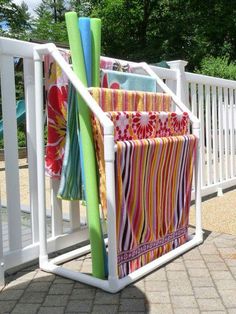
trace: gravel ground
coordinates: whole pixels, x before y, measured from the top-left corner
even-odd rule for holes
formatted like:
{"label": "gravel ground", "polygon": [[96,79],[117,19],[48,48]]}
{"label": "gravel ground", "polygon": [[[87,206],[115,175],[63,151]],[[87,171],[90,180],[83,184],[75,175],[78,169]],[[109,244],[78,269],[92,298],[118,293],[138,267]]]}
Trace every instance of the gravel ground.
{"label": "gravel ground", "polygon": [[[225,233],[232,234],[236,235],[236,189],[225,193],[222,197],[214,197],[202,202],[202,220],[203,228],[210,231],[220,232]],[[26,205],[29,203],[29,199],[28,172],[27,163],[25,159],[21,159],[19,161],[20,171],[19,169],[20,191],[21,203]],[[0,181],[1,201],[6,204],[5,170],[4,167],[4,162],[0,162]],[[49,195],[50,185],[49,178],[46,178],[47,197],[46,198],[47,208],[50,208],[50,193]],[[194,208],[192,205],[190,213],[190,224],[193,225],[195,224],[194,213]],[[66,213],[68,210],[68,202],[63,202],[63,208]]]}
{"label": "gravel ground", "polygon": [[[224,233],[232,234],[236,235],[236,189],[226,192],[223,196],[217,197],[217,196],[202,202],[202,224],[204,229],[217,232]],[[195,223],[195,216],[194,218],[195,212],[193,205],[190,212],[190,223],[194,225]]]}

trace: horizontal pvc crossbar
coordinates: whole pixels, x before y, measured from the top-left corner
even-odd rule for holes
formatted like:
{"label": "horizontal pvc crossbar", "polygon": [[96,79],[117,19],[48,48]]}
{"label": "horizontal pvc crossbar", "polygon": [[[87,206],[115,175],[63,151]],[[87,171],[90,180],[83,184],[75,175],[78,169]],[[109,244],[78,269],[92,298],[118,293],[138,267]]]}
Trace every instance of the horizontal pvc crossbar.
{"label": "horizontal pvc crossbar", "polygon": [[[90,252],[91,250],[91,246],[90,244],[85,246],[74,250],[66,253],[59,256],[58,256],[50,261],[51,263],[58,264],[63,263],[72,259],[76,258],[76,257],[84,255]],[[108,238],[104,239],[105,245],[109,244],[108,243]]]}
{"label": "horizontal pvc crossbar", "polygon": [[131,273],[127,276],[121,279],[115,279],[102,280],[83,273],[70,270],[62,266],[56,265],[70,259],[75,258],[89,252],[89,246],[76,250],[76,251],[64,254],[49,262],[46,262],[41,265],[41,268],[46,271],[74,280],[79,281],[83,283],[88,284],[106,291],[111,293],[115,293],[149,273],[165,264],[189,250],[203,242],[202,236],[195,236],[190,241],[169,252],[155,260],[149,263],[137,270]]}

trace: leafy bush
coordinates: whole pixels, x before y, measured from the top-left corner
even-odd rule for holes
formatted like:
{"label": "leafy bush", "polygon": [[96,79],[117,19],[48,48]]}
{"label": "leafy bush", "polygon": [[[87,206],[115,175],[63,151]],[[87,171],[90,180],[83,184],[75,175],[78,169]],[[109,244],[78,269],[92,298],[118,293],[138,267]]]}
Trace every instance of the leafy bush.
{"label": "leafy bush", "polygon": [[[18,147],[26,147],[26,142],[25,133],[23,131],[19,130],[18,130],[17,134],[18,140]],[[4,141],[2,137],[0,140],[0,149],[3,149],[4,147]]]}
{"label": "leafy bush", "polygon": [[[27,146],[25,133],[24,129],[25,131],[25,126],[23,125],[22,125],[18,126],[17,136],[18,138],[18,147],[25,147]],[[47,140],[47,127],[45,127],[44,130],[44,142],[46,146]],[[3,149],[4,147],[4,141],[2,137],[0,140],[0,149]]]}
{"label": "leafy bush", "polygon": [[212,76],[217,77],[234,80],[236,80],[236,63],[234,62],[230,62],[228,57],[217,57],[209,56],[207,57],[206,57],[201,61],[199,69],[197,69],[196,73]]}
{"label": "leafy bush", "polygon": [[18,139],[18,147],[26,147],[26,142],[25,133],[22,131],[18,130],[18,135],[17,133]]}
{"label": "leafy bush", "polygon": [[4,147],[4,142],[2,137],[0,140],[0,149],[3,149]]}

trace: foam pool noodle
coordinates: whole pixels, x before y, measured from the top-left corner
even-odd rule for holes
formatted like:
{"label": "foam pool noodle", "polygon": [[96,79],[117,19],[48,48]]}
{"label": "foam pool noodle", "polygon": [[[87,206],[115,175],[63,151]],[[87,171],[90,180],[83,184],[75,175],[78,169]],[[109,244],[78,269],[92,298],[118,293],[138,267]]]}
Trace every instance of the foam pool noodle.
{"label": "foam pool noodle", "polygon": [[[97,18],[91,18],[90,21],[91,32],[92,60],[92,86],[95,87],[99,87],[100,85],[100,64],[101,44],[101,20]],[[108,276],[108,260],[107,256],[105,243],[104,242],[103,249],[104,258],[105,266],[104,264],[105,270],[105,275]]]}
{"label": "foam pool noodle", "polygon": [[[95,152],[94,148],[90,116],[90,110],[80,95],[78,95],[79,111],[79,118],[82,143],[82,149],[85,162],[84,165],[84,170],[86,179],[85,184],[86,195],[88,214],[88,224],[91,248],[92,266],[92,270],[93,276],[102,279],[105,277],[104,264],[103,243],[103,239],[100,221],[98,193],[97,182],[96,169]],[[87,86],[87,82],[82,46],[79,29],[78,28],[78,20],[76,12],[67,12],[65,16],[70,47],[71,52],[73,69],[75,73],[84,85]]]}

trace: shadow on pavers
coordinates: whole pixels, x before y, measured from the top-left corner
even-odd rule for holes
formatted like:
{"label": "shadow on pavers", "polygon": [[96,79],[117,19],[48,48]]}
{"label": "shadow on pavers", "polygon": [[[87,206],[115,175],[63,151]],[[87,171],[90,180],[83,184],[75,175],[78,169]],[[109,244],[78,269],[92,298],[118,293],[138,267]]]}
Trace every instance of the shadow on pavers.
{"label": "shadow on pavers", "polygon": [[92,313],[96,314],[117,313],[121,312],[125,313],[134,312],[138,312],[149,313],[149,304],[144,287],[144,279],[127,287],[118,293],[112,294],[103,291],[99,289],[52,274],[44,272],[38,269],[37,265],[35,265],[11,275],[6,278],[7,283],[0,293],[0,313],[27,314],[40,313],[38,314],[48,313],[52,314],[69,313]]}
{"label": "shadow on pavers", "polygon": [[[148,313],[153,310],[151,305],[156,302],[152,298],[168,298],[168,287],[163,287],[163,293],[157,293],[154,287],[167,284],[162,276],[164,268],[175,260],[172,260],[133,284],[125,288],[118,293],[114,294],[107,293],[102,290],[39,270],[38,264],[30,265],[26,268],[13,272],[6,277],[6,285],[2,290],[0,294],[0,313],[5,313],[30,314],[37,313],[42,314],[48,313],[52,314],[69,313],[79,313],[83,312],[92,313],[122,313],[137,312]],[[204,241],[212,233],[208,230],[204,230]],[[81,259],[90,260],[89,256],[85,257],[81,257],[74,261],[79,263]]]}

